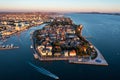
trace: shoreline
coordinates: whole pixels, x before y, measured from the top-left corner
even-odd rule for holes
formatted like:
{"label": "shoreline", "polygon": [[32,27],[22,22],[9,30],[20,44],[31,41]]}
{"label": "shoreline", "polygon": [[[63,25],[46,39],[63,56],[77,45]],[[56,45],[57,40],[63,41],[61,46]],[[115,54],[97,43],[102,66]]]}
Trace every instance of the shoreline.
{"label": "shoreline", "polygon": [[[92,61],[91,60],[87,62],[74,61],[70,61],[70,63],[77,64],[85,64],[98,65],[108,66],[108,63],[107,62],[98,49],[94,46],[94,47],[96,50],[99,56],[96,57],[98,58]],[[101,63],[96,62],[95,60],[99,59],[97,60],[101,59]]]}
{"label": "shoreline", "polygon": [[[7,36],[10,36],[8,38],[15,35],[25,31],[31,28],[32,27],[36,27],[45,23],[42,23],[36,26],[31,26],[31,27],[18,31],[14,31],[12,34],[6,35],[3,36],[6,37],[7,40]],[[16,46],[12,48],[2,48],[1,46],[0,50],[5,50],[18,49],[19,47],[20,46]]]}
{"label": "shoreline", "polygon": [[[103,62],[99,63],[95,62],[96,58],[95,60],[91,60],[84,62],[86,61],[78,61],[78,58],[76,57],[51,57],[45,58],[44,56],[44,58],[39,56],[38,53],[34,53],[33,56],[34,54],[35,59],[37,59],[43,62],[45,61],[49,62],[50,61],[68,61],[68,63],[73,64],[89,64],[87,65],[91,64],[89,65],[95,65],[108,66],[108,64],[100,52],[99,55],[101,55],[97,57],[102,57],[101,61]],[[37,58],[35,56],[36,54]]]}
{"label": "shoreline", "polygon": [[23,29],[18,31],[14,31],[9,34],[5,35],[1,35],[4,37],[10,36],[9,37],[16,34],[20,33],[29,29],[29,28],[38,26],[44,24],[44,22],[40,23],[42,24],[36,25],[28,26],[28,29],[27,27]]}

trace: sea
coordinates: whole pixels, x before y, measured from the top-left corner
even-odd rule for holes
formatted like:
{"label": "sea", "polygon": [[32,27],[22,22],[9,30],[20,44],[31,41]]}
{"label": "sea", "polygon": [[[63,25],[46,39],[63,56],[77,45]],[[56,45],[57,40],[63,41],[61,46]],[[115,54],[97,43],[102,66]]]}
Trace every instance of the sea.
{"label": "sea", "polygon": [[[33,54],[34,53],[32,49],[30,47],[32,43],[31,42],[30,37],[30,33],[45,26],[45,24],[39,25],[41,26],[36,26],[29,29],[20,33],[14,35],[9,38],[4,44],[13,44],[20,47],[19,49],[7,50],[1,50],[0,53],[0,80],[55,80],[55,78],[53,77],[49,77],[51,76],[59,77],[60,80],[120,80],[120,16],[116,15],[98,14],[82,14],[74,13],[70,13],[68,14],[64,14],[64,16],[69,17],[72,19],[75,24],[82,24],[83,26],[83,30],[82,34],[94,45],[97,47],[104,57],[108,63],[110,65],[106,66],[87,65],[83,64],[69,64],[68,61],[58,61],[42,62],[38,60],[35,60]],[[35,67],[34,67],[29,64],[35,65]],[[41,69],[45,68],[42,71]],[[50,73],[45,73],[48,72]]]}

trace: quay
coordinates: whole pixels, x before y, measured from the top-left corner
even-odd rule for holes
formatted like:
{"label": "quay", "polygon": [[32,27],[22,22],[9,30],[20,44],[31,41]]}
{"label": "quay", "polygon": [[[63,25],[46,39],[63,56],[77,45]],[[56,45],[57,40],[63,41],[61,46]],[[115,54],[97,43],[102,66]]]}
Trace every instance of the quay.
{"label": "quay", "polygon": [[[99,55],[97,59],[93,60],[84,61],[84,57],[83,60],[79,61],[79,58],[75,57],[70,57],[72,58],[68,57],[48,57],[46,58],[44,57],[45,58],[38,56],[38,54],[33,54],[35,59],[37,59],[44,62],[45,61],[61,61],[59,60],[63,61],[67,61],[72,64],[88,64],[95,65],[108,66],[108,64],[102,55],[99,53]],[[95,61],[97,60],[100,60],[100,62]],[[99,58],[100,57],[102,58]],[[81,59],[82,59],[82,58],[81,57]]]}
{"label": "quay", "polygon": [[88,62],[82,61],[78,61],[77,59],[69,60],[69,63],[82,64],[88,64],[95,65],[108,66],[108,63],[107,62],[102,55],[99,50],[95,47],[96,51],[97,51],[98,55],[96,59],[87,61]]}

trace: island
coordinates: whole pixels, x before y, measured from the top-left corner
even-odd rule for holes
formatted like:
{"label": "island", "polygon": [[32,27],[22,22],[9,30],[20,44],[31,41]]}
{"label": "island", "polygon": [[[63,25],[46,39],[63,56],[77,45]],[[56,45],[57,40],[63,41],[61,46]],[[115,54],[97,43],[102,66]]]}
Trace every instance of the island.
{"label": "island", "polygon": [[83,26],[82,24],[78,25],[74,24],[72,20],[70,18],[66,17],[54,17],[52,20],[41,29],[35,31],[31,33],[31,38],[32,44],[31,48],[32,47],[34,51],[34,55],[35,59],[39,59],[41,61],[46,61],[63,60],[68,60],[69,63],[82,64],[102,65],[108,66],[108,64],[107,62],[102,55],[98,49],[90,42],[84,37],[83,38],[82,33]]}

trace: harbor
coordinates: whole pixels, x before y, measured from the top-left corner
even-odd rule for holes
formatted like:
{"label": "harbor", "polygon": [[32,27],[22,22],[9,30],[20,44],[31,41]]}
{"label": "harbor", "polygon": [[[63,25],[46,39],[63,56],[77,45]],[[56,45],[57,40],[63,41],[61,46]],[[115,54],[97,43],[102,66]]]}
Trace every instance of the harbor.
{"label": "harbor", "polygon": [[[9,45],[14,42],[14,45],[19,47],[18,49],[8,50],[0,50],[0,61],[1,65],[0,72],[1,70],[0,80],[18,80],[19,77],[22,80],[54,80],[53,78],[46,76],[42,74],[28,64],[29,61],[39,67],[42,67],[47,70],[56,75],[61,79],[59,80],[79,80],[77,79],[86,80],[90,79],[95,80],[100,80],[109,79],[113,80],[118,78],[119,80],[119,73],[118,73],[120,65],[118,64],[120,59],[120,48],[119,50],[120,45],[118,44],[120,39],[118,32],[119,26],[120,25],[119,21],[115,23],[114,21],[110,21],[112,20],[118,21],[117,20],[119,19],[114,16],[108,16],[84,14],[70,14],[66,16],[71,16],[72,18],[77,24],[82,23],[85,28],[86,26],[86,29],[83,28],[83,35],[86,36],[91,36],[94,38],[87,38],[101,53],[104,57],[108,63],[108,66],[103,66],[87,64],[83,64],[69,63],[68,59],[64,61],[60,60],[54,61],[56,60],[48,61],[41,61],[38,59],[34,59],[33,50],[33,48],[30,48],[31,44],[30,37],[30,33],[36,30],[43,28],[46,25],[41,25],[37,27],[33,27],[27,30],[28,31],[21,32],[21,34],[12,36],[11,37],[7,39],[7,41],[5,45],[9,44]],[[104,23],[103,25],[99,25],[98,22],[101,23],[105,21],[110,22],[112,23]],[[117,29],[118,31],[114,32],[115,29]],[[112,26],[110,25],[116,25],[116,27]],[[100,21],[96,21],[97,18]],[[109,18],[107,17],[112,18],[110,19],[108,19]],[[36,53],[37,55],[39,54],[37,53]],[[23,42],[25,43],[20,43]],[[105,77],[100,77],[103,76]],[[109,26],[109,30],[108,28]],[[17,71],[17,75],[16,73]],[[7,78],[6,76],[7,74]]]}

